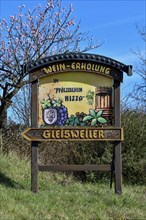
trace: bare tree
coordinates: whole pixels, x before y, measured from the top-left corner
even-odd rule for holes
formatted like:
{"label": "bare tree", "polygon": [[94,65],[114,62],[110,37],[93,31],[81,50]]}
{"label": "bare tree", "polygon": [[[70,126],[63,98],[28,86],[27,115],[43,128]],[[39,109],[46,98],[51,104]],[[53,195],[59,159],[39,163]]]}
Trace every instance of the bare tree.
{"label": "bare tree", "polygon": [[26,84],[28,85],[23,86],[15,96],[13,97],[11,106],[13,117],[13,121],[15,117],[15,119],[16,123],[20,123],[27,126],[28,127],[30,127],[30,123],[31,123],[30,119],[31,111],[31,94],[30,96],[31,92],[30,84]]}
{"label": "bare tree", "polygon": [[[132,92],[130,95],[130,98],[131,96],[133,102],[135,102],[136,106],[140,109],[146,111],[146,55],[142,53],[141,49],[133,52],[137,57],[138,59],[138,61],[136,65],[134,70],[135,74],[136,74],[140,77],[140,81],[139,81],[136,83]],[[141,38],[144,42],[145,48],[146,46],[146,29],[145,27],[141,28],[140,29],[137,25],[138,34],[139,34]]]}
{"label": "bare tree", "polygon": [[[79,31],[80,23],[76,24],[72,14],[73,10],[71,3],[67,10],[63,6],[61,0],[48,0],[43,8],[41,4],[40,4],[32,10],[25,10],[25,4],[18,8],[18,14],[14,16],[10,16],[9,22],[4,19],[0,21],[0,27],[0,129],[6,125],[7,111],[8,108],[11,104],[12,99],[16,93],[20,90],[20,88],[28,83],[28,72],[24,71],[22,67],[26,65],[30,62],[35,61],[46,56],[49,56],[58,53],[63,53],[68,50],[71,52],[77,52],[81,51],[84,52],[98,47],[99,46],[98,42],[94,43],[91,37],[86,34]],[[81,45],[83,41],[86,46],[81,50]]]}

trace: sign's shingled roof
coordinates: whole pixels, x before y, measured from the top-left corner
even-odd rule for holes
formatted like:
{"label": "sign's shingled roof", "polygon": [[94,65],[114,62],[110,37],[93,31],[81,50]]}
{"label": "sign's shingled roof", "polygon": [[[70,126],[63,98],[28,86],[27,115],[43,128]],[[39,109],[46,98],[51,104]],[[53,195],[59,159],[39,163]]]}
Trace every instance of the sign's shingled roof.
{"label": "sign's shingled roof", "polygon": [[27,65],[27,70],[28,72],[32,72],[39,68],[41,68],[47,65],[51,64],[55,62],[60,62],[65,60],[76,61],[84,61],[95,62],[111,66],[123,72],[127,73],[128,76],[131,76],[132,74],[132,66],[130,65],[126,65],[118,61],[108,57],[100,55],[95,54],[83,53],[65,53],[63,54],[59,54],[47,57],[42,58],[42,59],[35,61],[32,62]]}

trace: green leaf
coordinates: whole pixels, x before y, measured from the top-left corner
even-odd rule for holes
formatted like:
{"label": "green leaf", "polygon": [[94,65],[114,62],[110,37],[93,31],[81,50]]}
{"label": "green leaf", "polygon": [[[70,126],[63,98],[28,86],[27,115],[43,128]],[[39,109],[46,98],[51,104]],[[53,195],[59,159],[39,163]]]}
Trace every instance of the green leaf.
{"label": "green leaf", "polygon": [[43,104],[47,102],[47,100],[48,99],[44,98],[41,103]]}
{"label": "green leaf", "polygon": [[61,104],[59,103],[56,104],[57,107],[61,107]]}
{"label": "green leaf", "polygon": [[97,122],[96,118],[95,120],[94,118],[91,123],[91,126],[95,126]]}
{"label": "green leaf", "polygon": [[94,117],[95,119],[96,115],[96,114],[94,110],[92,109],[89,110],[90,115]]}
{"label": "green leaf", "polygon": [[85,122],[81,122],[80,124],[81,126],[85,126],[87,124]]}
{"label": "green leaf", "polygon": [[46,103],[45,103],[42,105],[43,109],[49,108],[48,107]]}
{"label": "green leaf", "polygon": [[93,117],[89,115],[87,117],[86,115],[83,119],[83,121],[87,121],[93,119]]}
{"label": "green leaf", "polygon": [[103,124],[107,123],[107,120],[106,119],[102,117],[98,117],[97,119],[99,123]]}
{"label": "green leaf", "polygon": [[88,104],[91,105],[93,105],[93,100],[88,100]]}
{"label": "green leaf", "polygon": [[79,122],[78,118],[75,118],[75,123],[79,123]]}
{"label": "green leaf", "polygon": [[101,110],[97,112],[96,116],[97,118],[102,116],[103,110]]}
{"label": "green leaf", "polygon": [[48,99],[46,103],[50,108],[51,104],[51,101],[49,100]]}
{"label": "green leaf", "polygon": [[74,121],[70,121],[69,125],[70,123],[70,125],[74,125]]}
{"label": "green leaf", "polygon": [[74,122],[74,118],[69,118],[69,120],[70,122]]}
{"label": "green leaf", "polygon": [[69,123],[69,119],[67,119],[66,122],[67,125]]}

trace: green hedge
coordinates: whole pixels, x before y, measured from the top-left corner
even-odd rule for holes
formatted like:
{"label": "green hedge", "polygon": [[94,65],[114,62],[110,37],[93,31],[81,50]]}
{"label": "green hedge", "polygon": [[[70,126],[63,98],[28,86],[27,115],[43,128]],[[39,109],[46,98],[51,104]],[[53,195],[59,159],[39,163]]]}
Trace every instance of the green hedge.
{"label": "green hedge", "polygon": [[[127,183],[138,184],[146,184],[146,114],[138,111],[132,111],[128,110],[128,111],[122,113],[122,126],[124,129],[124,141],[122,144],[122,153],[123,175],[123,182]],[[112,157],[112,147],[110,143],[102,142],[63,142],[52,142],[44,143],[42,142],[39,146],[39,163],[44,164],[107,164],[111,163]],[[3,133],[4,140],[3,141],[3,151],[7,153],[10,151],[14,151],[18,153],[22,158],[24,154],[30,157],[31,150],[30,147],[30,142],[26,141],[20,134],[26,128],[23,126],[16,125],[12,122]],[[109,180],[110,176],[110,172],[74,172],[75,176],[80,180],[85,181],[90,181],[105,180],[105,178]]]}
{"label": "green hedge", "polygon": [[135,184],[139,183],[140,184],[146,184],[146,114],[138,111],[127,111],[122,114],[122,125],[124,128],[124,132],[125,140],[123,144],[122,145],[122,151],[123,171],[123,178],[125,182],[127,182]]}

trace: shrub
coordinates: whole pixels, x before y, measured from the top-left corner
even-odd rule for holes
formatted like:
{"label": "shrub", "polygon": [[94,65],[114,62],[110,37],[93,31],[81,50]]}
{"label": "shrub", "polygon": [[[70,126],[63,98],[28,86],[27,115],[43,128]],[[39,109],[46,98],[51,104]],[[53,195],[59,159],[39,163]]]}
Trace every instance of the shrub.
{"label": "shrub", "polygon": [[122,125],[124,128],[124,132],[125,140],[123,144],[122,145],[122,151],[123,171],[123,175],[124,181],[135,184],[137,183],[142,184],[146,183],[146,114],[138,111],[132,111],[128,110],[122,114]]}
{"label": "shrub", "polygon": [[[122,144],[122,151],[123,173],[123,178],[124,182],[128,183],[139,184],[146,184],[146,119],[146,114],[138,111],[128,110],[122,113],[122,126],[124,129],[124,141]],[[90,142],[45,142],[39,143],[38,152],[39,163],[44,164],[107,164],[111,163],[112,157],[112,147],[110,143],[102,142],[96,142],[92,141]],[[25,155],[30,157],[31,152],[30,143],[19,134],[27,128],[21,125],[17,125],[14,123],[10,123],[3,132],[3,151],[7,153],[10,151],[14,151],[22,157]],[[109,179],[111,173],[107,172],[93,172],[74,172],[75,176],[80,180],[85,181],[93,181]]]}

